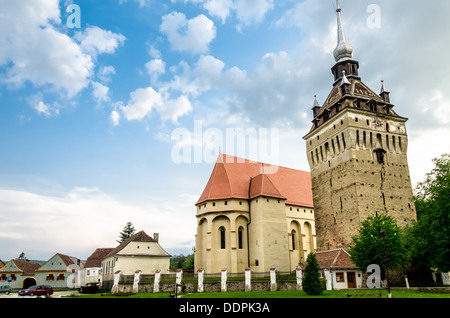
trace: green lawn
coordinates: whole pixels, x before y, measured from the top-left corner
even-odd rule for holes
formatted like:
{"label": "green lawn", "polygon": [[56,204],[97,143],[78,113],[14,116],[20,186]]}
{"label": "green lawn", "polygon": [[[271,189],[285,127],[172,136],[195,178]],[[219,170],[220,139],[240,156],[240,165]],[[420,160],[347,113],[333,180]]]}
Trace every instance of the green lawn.
{"label": "green lawn", "polygon": [[[382,298],[387,298],[388,295],[387,290],[373,290],[361,289],[359,290],[344,290],[324,291],[322,295],[318,296],[311,296],[302,291],[292,291],[260,292],[256,291],[248,292],[233,292],[201,293],[180,293],[179,295],[183,298],[226,298],[230,299],[261,298],[346,298],[348,294],[382,294]],[[392,298],[450,298],[450,294],[430,293],[424,293],[420,292],[416,289],[391,289]],[[109,293],[96,293],[98,294],[77,296],[79,298],[170,298],[170,293],[140,293],[132,295],[114,296]]]}

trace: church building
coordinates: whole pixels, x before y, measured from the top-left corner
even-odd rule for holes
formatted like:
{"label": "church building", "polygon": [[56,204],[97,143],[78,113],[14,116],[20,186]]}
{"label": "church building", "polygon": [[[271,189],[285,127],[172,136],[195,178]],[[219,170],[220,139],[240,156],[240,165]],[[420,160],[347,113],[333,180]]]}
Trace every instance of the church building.
{"label": "church building", "polygon": [[416,214],[407,158],[408,138],[406,127],[407,118],[397,114],[391,101],[390,94],[383,81],[378,95],[362,82],[359,72],[359,63],[353,58],[353,47],[347,42],[341,17],[341,9],[337,0],[338,43],[334,53],[336,63],[331,69],[334,79],[332,90],[322,106],[315,100],[312,110],[314,119],[311,130],[305,137],[308,159],[311,171],[314,202],[318,250],[326,250],[347,247],[352,241],[352,236],[357,235],[362,222],[370,216],[384,214],[394,217],[400,227],[416,221]]}
{"label": "church building", "polygon": [[230,273],[243,273],[247,267],[256,273],[269,272],[272,267],[283,272],[290,272],[306,260],[307,254],[315,251],[315,226],[310,173],[302,171],[252,161],[223,154],[220,154],[205,188],[197,203],[197,229],[195,253],[195,271],[201,268],[207,273],[220,273],[224,268]]}

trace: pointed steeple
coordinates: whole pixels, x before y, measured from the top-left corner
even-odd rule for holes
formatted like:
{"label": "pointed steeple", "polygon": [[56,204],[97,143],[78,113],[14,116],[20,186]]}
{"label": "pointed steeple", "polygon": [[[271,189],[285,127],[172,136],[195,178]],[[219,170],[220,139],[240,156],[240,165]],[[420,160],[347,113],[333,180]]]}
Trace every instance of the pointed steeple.
{"label": "pointed steeple", "polygon": [[379,95],[386,103],[390,104],[390,93],[387,89],[384,83],[384,80],[381,81],[382,84],[381,91]]}
{"label": "pointed steeple", "polygon": [[341,10],[339,2],[339,0],[336,0],[337,23],[338,43],[336,48],[334,51],[334,57],[337,63],[338,62],[347,59],[352,59],[353,57],[353,47],[348,43],[347,42],[343,24],[341,16]]}
{"label": "pointed steeple", "polygon": [[313,112],[314,118],[319,114],[321,107],[321,106],[318,101],[317,99],[317,95],[314,95],[314,103],[312,108]]}
{"label": "pointed steeple", "polygon": [[346,78],[346,71],[344,70],[343,69],[342,74],[343,74],[342,77],[341,85],[339,86],[347,85],[351,85],[350,81],[349,83],[347,76]]}

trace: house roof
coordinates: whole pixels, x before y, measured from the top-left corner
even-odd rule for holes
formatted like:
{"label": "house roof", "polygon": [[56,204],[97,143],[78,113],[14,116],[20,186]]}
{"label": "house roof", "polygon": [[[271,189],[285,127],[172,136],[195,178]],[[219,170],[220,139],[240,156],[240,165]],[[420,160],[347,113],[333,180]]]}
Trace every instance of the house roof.
{"label": "house roof", "polygon": [[159,243],[143,231],[140,231],[127,239],[115,248],[112,249],[103,259],[114,255],[118,253],[128,245],[129,243],[134,242],[154,242]]}
{"label": "house roof", "polygon": [[342,248],[330,250],[324,251],[320,251],[316,252],[316,258],[320,268],[323,269],[356,269],[356,265],[352,263],[350,256],[347,251]]}
{"label": "house roof", "polygon": [[71,256],[66,255],[64,254],[59,253],[55,254],[58,255],[67,266],[78,263],[78,258]]}
{"label": "house roof", "polygon": [[39,267],[36,271],[41,272],[45,272],[50,268],[48,267],[53,265],[53,262],[50,266],[49,264],[48,266],[49,262],[57,257],[59,257],[64,264],[65,268],[71,265],[78,265],[83,268],[82,263],[77,257],[75,257],[59,253],[54,254],[51,258]]}
{"label": "house roof", "polygon": [[16,260],[14,259],[9,262],[13,262],[15,266],[18,270],[22,272],[23,275],[34,275],[35,272],[41,265],[42,264],[30,262],[25,260]]}
{"label": "house roof", "polygon": [[228,155],[220,154],[217,160],[208,182],[202,194],[196,204],[200,204],[206,201],[212,200],[229,199],[251,199],[261,196],[265,196],[286,199],[286,204],[290,204],[307,207],[313,207],[311,176],[308,172],[257,162]]}
{"label": "house roof", "polygon": [[85,264],[84,265],[85,268],[100,267],[101,267],[101,261],[114,249],[112,248],[97,248],[92,255],[88,257]]}

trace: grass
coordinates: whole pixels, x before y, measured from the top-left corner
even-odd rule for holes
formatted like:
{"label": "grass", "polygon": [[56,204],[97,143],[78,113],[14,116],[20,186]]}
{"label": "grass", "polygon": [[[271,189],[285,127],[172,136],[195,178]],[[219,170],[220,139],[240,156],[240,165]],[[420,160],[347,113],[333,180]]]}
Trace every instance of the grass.
{"label": "grass", "polygon": [[[276,292],[264,291],[238,292],[194,293],[180,293],[179,295],[184,299],[217,298],[239,299],[252,298],[346,298],[348,294],[382,294],[382,298],[387,298],[388,296],[387,290],[352,289],[354,290],[342,290],[324,291],[322,295],[316,296],[311,296],[302,291],[288,290],[290,291],[274,291]],[[391,289],[392,298],[450,298],[450,294],[430,293],[426,293],[420,292],[416,289]],[[98,293],[79,296],[74,296],[78,298],[170,298],[170,293],[141,293],[129,295],[112,295],[109,293]]]}

